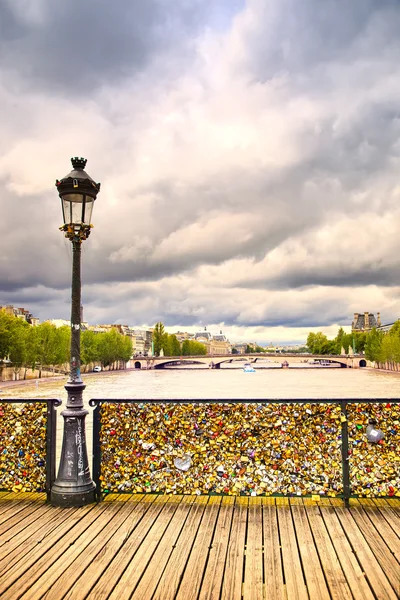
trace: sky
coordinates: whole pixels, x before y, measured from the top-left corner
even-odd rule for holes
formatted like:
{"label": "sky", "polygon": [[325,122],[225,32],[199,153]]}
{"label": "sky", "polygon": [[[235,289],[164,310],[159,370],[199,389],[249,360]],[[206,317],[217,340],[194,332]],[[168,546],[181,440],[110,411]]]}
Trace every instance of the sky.
{"label": "sky", "polygon": [[61,205],[54,183],[71,171],[70,156],[86,157],[88,174],[102,185],[91,217],[94,227],[82,250],[82,299],[85,320],[91,324],[118,323],[139,327],[163,322],[167,331],[222,331],[231,341],[267,344],[303,343],[310,331],[321,331],[333,339],[341,325],[348,332],[355,312],[380,312],[383,324],[400,318],[400,0],[388,0],[114,0],[0,0],[0,303],[26,308],[40,319],[70,319],[72,245],[57,228],[62,224]]}

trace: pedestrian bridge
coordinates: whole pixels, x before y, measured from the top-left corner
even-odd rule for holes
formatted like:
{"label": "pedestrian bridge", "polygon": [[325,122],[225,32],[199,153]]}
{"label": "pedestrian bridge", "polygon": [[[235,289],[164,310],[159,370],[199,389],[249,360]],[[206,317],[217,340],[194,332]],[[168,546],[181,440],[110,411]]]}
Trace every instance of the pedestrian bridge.
{"label": "pedestrian bridge", "polygon": [[367,360],[364,356],[342,355],[318,355],[292,354],[287,353],[283,354],[266,354],[226,355],[166,357],[168,356],[156,357],[137,357],[132,359],[128,365],[129,368],[142,369],[160,369],[189,365],[200,368],[210,368],[219,369],[229,364],[238,363],[238,365],[246,363],[251,363],[260,368],[281,368],[283,363],[287,362],[290,368],[292,366],[308,368],[312,365],[316,367],[335,365],[345,368],[359,368],[372,367],[374,363]]}

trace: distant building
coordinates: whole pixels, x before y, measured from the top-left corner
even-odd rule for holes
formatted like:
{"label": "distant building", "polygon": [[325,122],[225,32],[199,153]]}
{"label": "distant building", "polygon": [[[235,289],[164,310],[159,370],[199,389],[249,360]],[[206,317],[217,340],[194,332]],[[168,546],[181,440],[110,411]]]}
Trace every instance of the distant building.
{"label": "distant building", "polygon": [[221,330],[219,334],[213,336],[205,327],[204,330],[195,334],[194,340],[205,345],[207,350],[208,355],[225,355],[231,354],[231,345],[224,335]]}
{"label": "distant building", "polygon": [[354,313],[354,318],[352,322],[352,332],[367,332],[374,328],[380,327],[381,325],[380,313],[378,311],[376,318],[373,313],[364,312],[363,314],[359,313]]}
{"label": "distant building", "polygon": [[236,352],[238,354],[246,354],[247,344],[245,343],[237,343],[239,344],[234,344],[233,348]]}
{"label": "distant building", "polygon": [[0,306],[0,310],[4,311],[8,315],[16,317],[26,321],[30,324],[35,325],[39,324],[39,320],[33,317],[30,311],[24,308],[19,307],[15,307],[12,305],[7,305],[5,306]]}
{"label": "distant building", "polygon": [[385,333],[389,332],[391,329],[400,319],[397,320],[397,321],[383,325],[378,326],[377,329],[377,330],[382,332]]}

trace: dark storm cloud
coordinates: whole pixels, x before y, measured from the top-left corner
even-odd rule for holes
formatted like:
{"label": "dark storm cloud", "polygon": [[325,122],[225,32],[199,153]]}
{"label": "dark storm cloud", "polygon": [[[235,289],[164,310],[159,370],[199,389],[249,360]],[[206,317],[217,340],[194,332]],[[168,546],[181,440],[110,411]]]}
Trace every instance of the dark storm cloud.
{"label": "dark storm cloud", "polygon": [[[163,66],[164,72],[191,50],[192,41],[190,37],[201,31],[207,21],[207,8],[202,2],[179,0],[118,0],[111,2],[104,0],[36,0],[27,5],[18,1],[6,0],[0,4],[0,30],[2,34],[0,44],[0,65],[18,73],[26,87],[46,87],[51,90],[74,96],[88,93],[99,86],[109,86],[118,81],[142,71],[156,56],[163,56]],[[222,0],[216,1],[212,12],[216,18],[223,15],[230,16],[237,3],[229,11]],[[170,56],[170,61],[165,61],[165,54]]]}
{"label": "dark storm cloud", "polygon": [[251,47],[247,64],[253,76],[261,81],[265,81],[280,73],[288,73],[299,78],[298,84],[312,74],[309,70],[325,66],[334,60],[345,61],[360,54],[366,59],[375,53],[377,43],[381,52],[386,47],[390,47],[398,31],[400,19],[397,0],[325,0],[321,2],[314,0],[274,0],[265,4],[260,10],[258,26],[251,30],[251,39],[247,40]]}

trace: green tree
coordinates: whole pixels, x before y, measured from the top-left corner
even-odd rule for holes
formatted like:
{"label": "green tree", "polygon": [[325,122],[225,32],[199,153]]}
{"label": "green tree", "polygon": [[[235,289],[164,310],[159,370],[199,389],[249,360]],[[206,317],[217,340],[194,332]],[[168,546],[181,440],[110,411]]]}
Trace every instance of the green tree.
{"label": "green tree", "polygon": [[41,377],[41,373],[44,367],[49,368],[59,363],[57,363],[59,352],[58,346],[59,338],[56,327],[48,322],[40,323],[36,328],[36,354],[39,371],[39,377]]}
{"label": "green tree", "polygon": [[15,317],[9,315],[0,309],[0,359],[7,359],[10,349],[12,322],[15,318]]}
{"label": "green tree", "polygon": [[181,346],[176,336],[174,334],[170,336],[170,342],[171,348],[170,352],[171,352],[170,356],[180,356],[181,354]]}
{"label": "green tree", "polygon": [[81,333],[81,361],[83,365],[91,365],[97,361],[100,361],[98,345],[98,334],[90,330],[86,330]]}
{"label": "green tree", "polygon": [[28,331],[30,327],[28,323],[18,318],[14,318],[10,323],[10,338],[9,353],[8,355],[13,367],[14,373],[16,378],[22,367],[26,364],[27,358],[27,347]]}
{"label": "green tree", "polygon": [[319,355],[322,354],[330,354],[333,348],[334,342],[329,341],[326,335],[321,332],[316,333],[310,332],[307,338],[307,346],[311,354]]}
{"label": "green tree", "polygon": [[344,346],[343,344],[345,336],[346,335],[344,330],[341,326],[338,331],[338,333],[334,341],[335,341],[335,354],[341,354],[342,349]]}
{"label": "green tree", "polygon": [[382,332],[376,330],[376,328],[374,328],[368,333],[365,346],[365,354],[367,359],[372,361],[379,362],[382,358],[382,343],[384,335]]}
{"label": "green tree", "polygon": [[163,337],[165,333],[165,329],[163,324],[162,322],[158,322],[154,327],[153,332],[153,336],[154,352],[155,356],[159,356],[162,348],[163,346]]}

